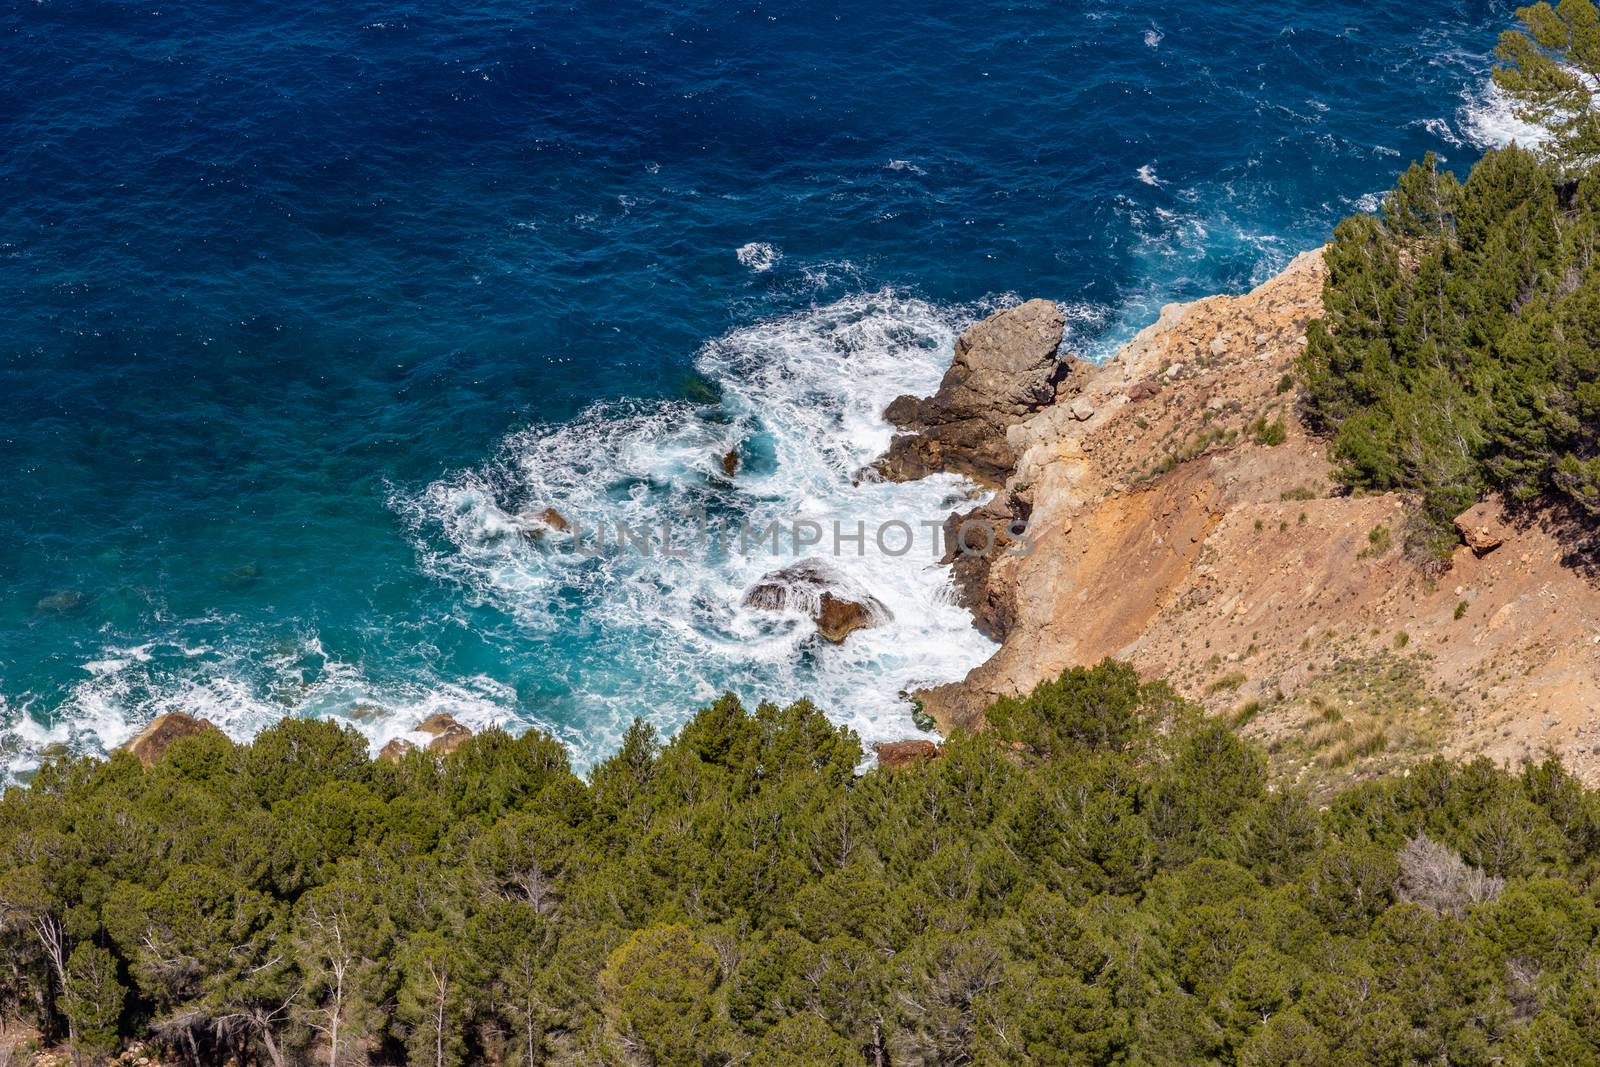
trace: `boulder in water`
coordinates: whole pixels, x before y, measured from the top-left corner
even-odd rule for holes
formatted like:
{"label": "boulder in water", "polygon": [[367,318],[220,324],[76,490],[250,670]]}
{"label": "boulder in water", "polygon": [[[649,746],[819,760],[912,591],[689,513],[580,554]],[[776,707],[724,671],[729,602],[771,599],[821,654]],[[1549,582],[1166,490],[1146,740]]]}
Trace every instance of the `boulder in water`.
{"label": "boulder in water", "polygon": [[403,738],[394,738],[385,744],[378,754],[378,760],[391,763],[398,763],[409,753],[415,750],[415,744]]}
{"label": "boulder in water", "polygon": [[572,523],[566,516],[554,507],[546,507],[535,514],[522,513],[519,517],[522,523],[522,531],[524,536],[535,542],[542,540],[546,533],[552,530],[559,532],[569,532],[572,528]]}
{"label": "boulder in water", "polygon": [[169,712],[157,716],[134,738],[123,745],[123,749],[134,755],[145,767],[149,767],[162,757],[174,742],[186,737],[197,736],[217,729],[213,724],[204,719],[194,717],[181,712]]}
{"label": "boulder in water", "polygon": [[720,461],[723,472],[727,477],[731,478],[737,473],[740,462],[740,457],[737,450],[730,450],[722,456]]}
{"label": "boulder in water", "polygon": [[848,635],[858,629],[872,625],[870,610],[862,603],[837,597],[825,591],[820,598],[819,612],[815,618],[818,631],[827,640],[836,644],[842,643]]}
{"label": "boulder in water", "polygon": [[769,611],[798,611],[814,620],[820,634],[832,643],[840,643],[855,630],[880,624],[894,618],[888,608],[844,575],[819,559],[807,559],[768,574],[746,592],[743,601],[746,606]]}
{"label": "boulder in water", "polygon": [[471,730],[457,721],[447,713],[436,713],[417,725],[416,730],[432,737],[427,747],[430,752],[447,755],[457,750],[472,736]]}
{"label": "boulder in water", "polygon": [[553,507],[547,507],[539,513],[539,519],[546,525],[558,531],[565,532],[571,529],[571,523],[562,513]]}

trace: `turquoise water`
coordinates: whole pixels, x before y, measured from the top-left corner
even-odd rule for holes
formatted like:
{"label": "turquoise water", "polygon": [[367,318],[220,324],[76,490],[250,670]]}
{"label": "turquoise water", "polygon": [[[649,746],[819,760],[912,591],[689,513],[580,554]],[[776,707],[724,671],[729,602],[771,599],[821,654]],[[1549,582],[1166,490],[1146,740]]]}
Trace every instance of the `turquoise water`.
{"label": "turquoise water", "polygon": [[[1047,295],[1069,310],[1069,347],[1101,357],[1170,301],[1248,287],[1324,237],[1340,215],[1367,208],[1405,162],[1432,148],[1463,171],[1484,147],[1518,132],[1487,88],[1488,51],[1512,12],[1500,3],[1119,6],[1084,4],[602,5],[538,8],[489,1],[453,10],[291,1],[281,4],[36,3],[0,12],[0,301],[0,769],[24,774],[47,745],[102,751],[163,709],[201,713],[242,737],[284,713],[345,718],[381,744],[431,712],[552,730],[586,763],[638,713],[669,729],[722,687],[757,696],[809,695],[874,739],[914,733],[901,688],[956,678],[989,653],[925,555],[845,557],[840,567],[893,610],[894,623],[827,647],[803,619],[742,609],[740,593],[775,561],[726,553],[586,559],[508,532],[517,512],[553,505],[586,520],[706,513],[722,519],[937,519],[970,490],[951,478],[905,487],[851,484],[889,436],[877,413],[897,392],[932,388],[961,326],[1007,300]],[[746,460],[733,480],[720,476],[720,455],[737,446]]]}

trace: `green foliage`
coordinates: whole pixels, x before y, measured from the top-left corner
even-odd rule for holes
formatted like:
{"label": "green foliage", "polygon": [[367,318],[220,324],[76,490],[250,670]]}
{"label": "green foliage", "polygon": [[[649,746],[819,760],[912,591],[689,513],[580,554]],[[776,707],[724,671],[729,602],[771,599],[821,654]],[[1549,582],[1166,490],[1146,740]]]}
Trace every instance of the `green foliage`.
{"label": "green foliage", "polygon": [[248,747],[197,737],[148,770],[126,758],[58,762],[0,799],[0,985],[6,1004],[92,1063],[135,1036],[197,1064],[657,1064],[1016,1064],[1582,1062],[1600,1061],[1600,912],[1589,889],[1600,861],[1600,801],[1552,760],[1514,776],[1485,763],[1428,762],[1333,795],[1268,788],[1263,753],[1127,665],[1106,660],[990,708],[991,730],[949,738],[943,757],[901,772],[857,773],[861,744],[807,703],[747,709],[730,696],[710,704],[667,744],[641,723],[585,782],[549,737],[485,733],[446,758],[417,752],[395,765],[368,760],[335,728],[282,724]]}
{"label": "green foliage", "polygon": [[[1305,411],[1312,425],[1331,434],[1339,478],[1354,488],[1412,493],[1421,507],[1404,532],[1408,548],[1425,559],[1445,559],[1457,540],[1450,520],[1492,488],[1519,502],[1545,496],[1564,498],[1592,517],[1600,515],[1600,374],[1600,176],[1587,172],[1575,177],[1515,146],[1484,156],[1462,184],[1430,155],[1402,175],[1377,216],[1353,216],[1340,224],[1326,253],[1325,319],[1312,324],[1299,368],[1305,387]],[[1587,0],[1564,0],[1560,10],[1581,22],[1594,16]],[[1599,113],[1586,108],[1583,123],[1593,126]],[[1529,8],[1523,14],[1538,23],[1546,17]],[[1523,72],[1539,66],[1524,55]]]}
{"label": "green foliage", "polygon": [[1358,558],[1380,558],[1389,552],[1393,544],[1391,532],[1388,527],[1380,524],[1369,531],[1367,546],[1358,553]]}
{"label": "green foliage", "polygon": [[1274,447],[1283,443],[1286,438],[1286,428],[1283,419],[1279,417],[1269,422],[1266,416],[1262,415],[1252,422],[1248,429],[1254,443],[1269,447]]}
{"label": "green foliage", "polygon": [[990,728],[1006,740],[1019,742],[1040,755],[1049,757],[1077,750],[1122,752],[1151,717],[1160,715],[1177,703],[1165,685],[1143,685],[1134,667],[1107,661],[1092,669],[1072,668],[1055,680],[1042,683],[1024,698],[1001,698],[986,713]]}
{"label": "green foliage", "polygon": [[98,1062],[117,1049],[119,1021],[127,989],[118,981],[116,960],[110,952],[89,942],[82,942],[72,952],[67,961],[62,993],[62,1009],[70,1024],[74,1047]]}
{"label": "green foliage", "polygon": [[803,1063],[809,1067],[865,1067],[867,1061],[848,1041],[838,1035],[816,1014],[802,1013],[788,1016],[767,1034],[766,1038],[757,1046],[750,1060],[752,1067],[788,1067]]}
{"label": "green foliage", "polygon": [[649,1049],[653,1062],[661,1067],[695,1067],[716,1047],[711,1038],[714,1010],[711,994],[719,978],[718,958],[685,924],[669,924],[638,931],[612,953],[598,980],[606,998],[611,1023],[626,1046]]}
{"label": "green foliage", "polygon": [[1552,132],[1546,148],[1553,161],[1569,172],[1580,170],[1600,161],[1600,116],[1592,102],[1600,82],[1600,14],[1591,0],[1561,0],[1556,7],[1544,1],[1518,10],[1521,28],[1503,33],[1496,54],[1503,65],[1494,72],[1494,81],[1511,96],[1518,116]]}

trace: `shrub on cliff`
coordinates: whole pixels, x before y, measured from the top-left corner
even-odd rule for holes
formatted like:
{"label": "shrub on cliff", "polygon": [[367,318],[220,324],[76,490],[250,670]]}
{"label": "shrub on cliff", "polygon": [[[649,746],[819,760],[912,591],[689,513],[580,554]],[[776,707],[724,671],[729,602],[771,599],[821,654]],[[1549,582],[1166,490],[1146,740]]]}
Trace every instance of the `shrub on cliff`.
{"label": "shrub on cliff", "polygon": [[1327,252],[1326,319],[1312,324],[1302,364],[1306,409],[1313,422],[1331,433],[1340,478],[1357,487],[1416,492],[1433,527],[1442,527],[1492,486],[1520,501],[1554,493],[1600,516],[1600,262],[1600,176],[1568,182],[1530,152],[1514,147],[1488,154],[1461,184],[1430,156],[1404,173],[1377,216],[1356,216],[1341,223]]}
{"label": "shrub on cliff", "polygon": [[1572,93],[1600,70],[1600,17],[1589,0],[1565,0],[1556,11],[1543,4],[1521,11],[1529,36],[1511,30],[1500,47],[1507,65],[1496,76],[1526,112],[1552,122],[1554,136],[1537,151],[1514,147],[1488,153],[1461,183],[1430,155],[1404,173],[1375,216],[1354,216],[1339,224],[1327,253],[1326,320],[1312,324],[1301,368],[1309,419],[1333,436],[1333,455],[1343,481],[1358,488],[1416,493],[1424,520],[1407,529],[1410,547],[1448,552],[1448,521],[1493,487],[1522,502],[1546,495],[1569,501],[1592,519],[1600,514],[1600,220],[1600,116],[1585,91],[1583,108],[1571,112]]}

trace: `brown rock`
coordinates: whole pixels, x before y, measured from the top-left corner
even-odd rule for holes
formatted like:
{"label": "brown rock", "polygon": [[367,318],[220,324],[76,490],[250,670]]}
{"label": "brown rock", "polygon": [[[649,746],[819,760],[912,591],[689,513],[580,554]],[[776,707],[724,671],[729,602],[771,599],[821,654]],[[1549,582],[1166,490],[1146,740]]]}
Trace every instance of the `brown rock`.
{"label": "brown rock", "polygon": [[1311,668],[1306,663],[1296,663],[1282,671],[1279,676],[1277,685],[1278,693],[1285,698],[1293,696],[1311,680],[1312,674]]}
{"label": "brown rock", "polygon": [[861,603],[836,597],[829,593],[821,593],[819,611],[816,617],[816,623],[819,633],[830,642],[837,644],[842,643],[849,634],[872,624],[868,609]]}
{"label": "brown rock", "polygon": [[941,748],[932,742],[924,740],[905,740],[901,741],[879,743],[874,746],[874,751],[877,757],[879,767],[890,772],[897,772],[939,758],[942,754]]}
{"label": "brown rock", "polygon": [[411,742],[403,738],[394,738],[384,745],[376,757],[381,761],[392,763],[398,763],[409,753],[417,747]]}
{"label": "brown rock", "polygon": [[737,473],[740,463],[740,457],[737,450],[730,450],[721,457],[721,466],[726,476],[731,478]]}
{"label": "brown rock", "polygon": [[1501,507],[1497,501],[1483,501],[1464,512],[1454,520],[1463,542],[1477,557],[1483,557],[1497,548],[1513,535],[1514,531],[1500,517]]}
{"label": "brown rock", "polygon": [[995,486],[1007,478],[1016,462],[1004,430],[1054,402],[1059,384],[1071,373],[1071,365],[1056,358],[1066,322],[1059,308],[1051,301],[1035,300],[996,313],[965,331],[956,343],[953,361],[933,398],[899,397],[885,410],[886,419],[913,433],[896,437],[878,466],[883,475],[896,480],[909,480],[942,470],[961,473]]}
{"label": "brown rock", "polygon": [[432,738],[427,747],[429,751],[441,754],[448,754],[455,751],[472,736],[471,730],[446,713],[438,713],[427,718],[416,727],[417,731],[429,734]]}
{"label": "brown rock", "polygon": [[854,586],[847,578],[819,559],[807,559],[766,575],[745,593],[743,601],[746,606],[771,611],[795,610],[803,612],[814,620],[821,635],[832,643],[841,643],[851,632],[892,619],[892,614],[880,601]]}
{"label": "brown rock", "polygon": [[[958,602],[972,613],[975,626],[987,636],[1002,641],[1015,619],[1014,588],[1008,583],[991,581],[993,565],[1004,557],[1016,542],[1011,531],[1025,529],[1030,507],[1020,494],[1009,494],[1008,500],[998,496],[987,504],[966,512],[953,512],[945,522],[943,533],[946,550],[941,562],[950,565]],[[993,543],[983,552],[989,534],[993,534]],[[963,540],[969,551],[960,550]]]}
{"label": "brown rock", "polygon": [[1161,391],[1161,385],[1153,380],[1144,380],[1135,383],[1128,389],[1127,396],[1130,402],[1138,402],[1158,395]]}
{"label": "brown rock", "polygon": [[121,747],[137,757],[144,766],[149,767],[161,757],[173,743],[182,738],[200,735],[218,729],[207,720],[196,718],[180,712],[169,712],[157,716],[135,737]]}
{"label": "brown rock", "polygon": [[571,530],[571,523],[563,514],[553,507],[547,507],[539,513],[538,517],[546,526],[561,532],[565,532]]}
{"label": "brown rock", "polygon": [[912,481],[935,473],[948,472],[966,475],[985,485],[998,486],[1009,476],[1016,462],[1016,457],[1004,435],[1003,428],[985,419],[968,418],[950,422],[934,423],[915,433],[898,435],[892,439],[890,448],[875,466],[883,476],[893,481]]}
{"label": "brown rock", "polygon": [[993,314],[964,332],[955,345],[954,358],[930,404],[945,418],[991,417],[997,414],[1022,417],[1053,401],[1056,383],[1068,368],[1055,357],[1063,336],[1065,320],[1059,308],[1051,301],[1037,299]]}

